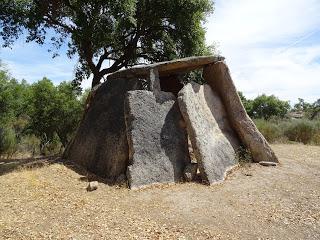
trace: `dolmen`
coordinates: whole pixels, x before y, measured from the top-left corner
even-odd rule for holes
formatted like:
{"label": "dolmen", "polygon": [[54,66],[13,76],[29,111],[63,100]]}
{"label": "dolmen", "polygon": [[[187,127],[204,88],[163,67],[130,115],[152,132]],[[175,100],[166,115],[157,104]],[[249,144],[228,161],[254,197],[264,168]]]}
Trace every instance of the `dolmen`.
{"label": "dolmen", "polygon": [[[228,171],[237,164],[237,152],[242,145],[249,150],[254,162],[278,162],[276,155],[245,111],[223,57],[219,56],[206,56],[204,57],[194,57],[159,63],[134,67],[116,72],[108,76],[106,81],[90,93],[84,115],[75,136],[64,152],[64,158],[81,165],[90,171],[106,179],[108,183],[115,183],[120,179],[126,178],[131,189],[136,189],[156,184],[182,182],[187,171],[193,169],[188,178],[197,172],[203,182],[210,185],[224,180]],[[184,74],[197,69],[202,70],[202,74],[206,84],[201,85],[194,82],[182,84],[180,78]],[[190,145],[197,165],[190,156]]]}

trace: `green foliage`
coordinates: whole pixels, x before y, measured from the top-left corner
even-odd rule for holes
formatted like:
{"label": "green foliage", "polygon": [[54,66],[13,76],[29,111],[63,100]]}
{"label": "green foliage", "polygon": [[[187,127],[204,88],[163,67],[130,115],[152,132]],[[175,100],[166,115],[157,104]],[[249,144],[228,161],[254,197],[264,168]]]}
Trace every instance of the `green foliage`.
{"label": "green foliage", "polygon": [[[79,61],[75,77],[77,84],[93,73],[93,86],[97,85],[104,75],[128,66],[134,65],[145,61],[152,62],[167,60],[194,55],[203,55],[208,53],[209,48],[205,46],[205,31],[202,25],[207,14],[213,11],[213,0],[207,0],[119,0],[74,0],[70,1],[64,0],[1,0],[0,5],[0,18],[1,36],[4,41],[4,46],[9,46],[23,34],[27,34],[27,41],[33,41],[39,44],[43,44],[49,40],[52,44],[53,56],[57,55],[56,50],[66,45],[68,46],[68,56],[79,55]],[[104,61],[111,61],[111,66],[107,68],[102,68]]]}
{"label": "green foliage", "polygon": [[30,118],[29,131],[41,139],[42,148],[53,142],[56,134],[59,138],[61,143],[65,147],[71,136],[77,127],[83,107],[81,102],[78,98],[81,93],[73,88],[71,84],[63,81],[59,86],[55,87],[51,81],[45,78],[44,79],[36,83],[31,86],[30,105]]}
{"label": "green foliage", "polygon": [[44,79],[36,83],[31,86],[31,93],[29,101],[30,121],[28,128],[29,132],[41,139],[41,143],[42,147],[52,140],[55,133],[56,127],[57,116],[56,115],[56,108],[57,94],[56,89],[52,82],[48,79],[44,78]]}
{"label": "green foliage", "polygon": [[67,145],[75,131],[82,114],[85,99],[89,92],[82,96],[80,91],[72,87],[72,83],[63,82],[56,86],[48,79],[45,78],[31,85],[27,84],[24,80],[20,82],[11,78],[5,70],[0,70],[0,155],[11,155],[16,151],[45,154],[58,153],[61,149]]}
{"label": "green foliage", "polygon": [[[252,100],[245,98],[245,97],[242,92],[239,91],[238,94],[246,111],[249,115],[252,111]],[[250,117],[252,117],[251,115]]]}
{"label": "green foliage", "polygon": [[18,151],[22,153],[30,153],[32,157],[40,154],[40,148],[39,150],[40,143],[40,139],[35,136],[36,135],[30,134],[32,135],[23,135],[21,139],[18,146]]}
{"label": "green foliage", "polygon": [[287,101],[283,101],[273,95],[269,96],[268,96],[264,94],[260,96],[259,96],[252,101],[252,107],[251,112],[248,114],[254,117],[252,118],[259,118],[270,119],[270,117],[274,116],[282,118],[287,114],[290,108],[290,106],[288,102]]}
{"label": "green foliage", "polygon": [[296,111],[300,112],[303,111],[307,111],[311,108],[312,104],[305,102],[305,100],[301,98],[298,98],[298,103],[294,105],[294,106],[293,110]]}
{"label": "green foliage", "polygon": [[199,84],[204,84],[205,82],[205,81],[202,75],[203,73],[203,71],[201,70],[196,70],[192,71],[183,75],[182,83],[183,82],[185,84],[192,82],[195,82]]}
{"label": "green foliage", "polygon": [[239,96],[248,114],[251,118],[260,119],[262,118],[267,120],[273,117],[283,118],[287,114],[290,109],[290,105],[288,101],[283,101],[273,95],[269,96],[268,96],[264,94],[255,98],[254,100],[250,100],[246,99],[242,92],[239,92]]}
{"label": "green foliage", "polygon": [[2,154],[7,154],[7,157],[10,157],[16,152],[17,148],[17,141],[15,133],[13,129],[8,127],[1,127],[0,130],[0,158]]}
{"label": "green foliage", "polygon": [[320,130],[319,128],[317,129],[314,122],[307,120],[296,120],[286,128],[284,132],[285,136],[291,141],[301,142],[305,144],[311,143],[316,134],[319,134]]}
{"label": "green foliage", "polygon": [[311,106],[309,112],[308,110],[309,118],[312,119],[320,119],[320,99],[318,99],[318,100],[314,102]]}
{"label": "green foliage", "polygon": [[277,142],[288,142],[286,141],[300,142],[306,144],[311,144],[320,145],[320,121],[313,121],[305,119],[297,120],[298,119],[286,120],[287,119],[281,120],[272,120],[258,119],[254,121],[260,132],[264,135],[267,140],[272,143]]}
{"label": "green foliage", "polygon": [[296,112],[300,112],[304,113],[304,116],[309,119],[315,119],[320,118],[320,99],[319,99],[313,103],[309,103],[305,102],[305,100],[301,98],[298,98],[298,103],[294,105],[293,111]]}
{"label": "green foliage", "polygon": [[[84,107],[83,101],[80,97],[81,93],[80,91],[74,89],[71,84],[66,82],[62,82],[57,88],[56,109],[56,132],[63,146],[66,147],[67,144],[76,130],[79,121],[83,110],[83,105]],[[86,92],[82,97],[85,97]]]}
{"label": "green foliage", "polygon": [[268,142],[272,143],[281,141],[286,140],[282,137],[284,136],[282,130],[279,125],[278,123],[272,121],[268,121],[264,119],[257,119],[253,121],[255,122],[255,123],[260,132],[261,132]]}

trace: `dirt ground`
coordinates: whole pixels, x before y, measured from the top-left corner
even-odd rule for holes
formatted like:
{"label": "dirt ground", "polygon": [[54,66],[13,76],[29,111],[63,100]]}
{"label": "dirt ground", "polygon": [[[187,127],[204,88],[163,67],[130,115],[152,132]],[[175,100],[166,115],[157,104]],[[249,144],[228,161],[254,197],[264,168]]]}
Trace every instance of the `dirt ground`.
{"label": "dirt ground", "polygon": [[277,167],[263,167],[257,164],[240,168],[234,171],[224,183],[210,187],[195,183],[187,183],[133,191],[100,183],[98,190],[91,192],[86,191],[87,182],[85,177],[65,164],[54,161],[37,160],[42,163],[34,165],[30,161],[6,162],[0,163],[0,239],[75,239],[79,240],[96,239],[320,239],[320,147],[297,145],[273,145],[273,148],[280,159],[281,165]]}

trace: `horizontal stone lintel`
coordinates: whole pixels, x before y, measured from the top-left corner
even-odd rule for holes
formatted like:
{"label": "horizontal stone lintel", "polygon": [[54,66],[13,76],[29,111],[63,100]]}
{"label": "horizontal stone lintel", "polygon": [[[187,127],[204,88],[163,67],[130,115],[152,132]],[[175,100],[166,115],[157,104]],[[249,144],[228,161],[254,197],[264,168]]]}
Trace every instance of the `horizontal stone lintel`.
{"label": "horizontal stone lintel", "polygon": [[204,67],[204,66],[225,60],[225,58],[221,56],[201,56],[197,57],[191,57],[185,58],[169,61],[145,65],[138,65],[131,68],[120,70],[109,75],[107,79],[111,79],[127,77],[139,77],[144,78],[149,76],[150,70],[155,68],[159,71],[159,76],[166,76],[172,74],[182,73],[190,71]]}

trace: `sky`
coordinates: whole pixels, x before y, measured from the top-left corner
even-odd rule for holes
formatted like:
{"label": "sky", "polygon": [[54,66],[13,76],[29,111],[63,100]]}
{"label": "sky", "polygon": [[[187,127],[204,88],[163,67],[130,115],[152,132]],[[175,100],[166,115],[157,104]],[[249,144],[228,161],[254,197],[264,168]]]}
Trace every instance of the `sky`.
{"label": "sky", "polygon": [[[298,97],[303,98],[311,103],[320,98],[320,0],[215,0],[215,13],[209,16],[205,25],[207,32],[206,38],[208,44],[216,44],[220,54],[226,57],[226,61],[229,66],[233,79],[238,89],[243,92],[246,97],[253,98],[264,93],[269,95],[273,94],[284,100],[288,100],[292,103],[296,103]],[[52,54],[47,52],[47,48],[31,43],[27,44],[19,39],[12,49],[0,49],[0,58],[14,77],[18,79],[25,79],[29,82],[34,82],[46,76],[57,84],[62,81],[73,79],[74,69],[76,59],[69,60],[63,52],[59,57],[52,59]],[[91,82],[87,81],[82,86],[89,87]]]}

